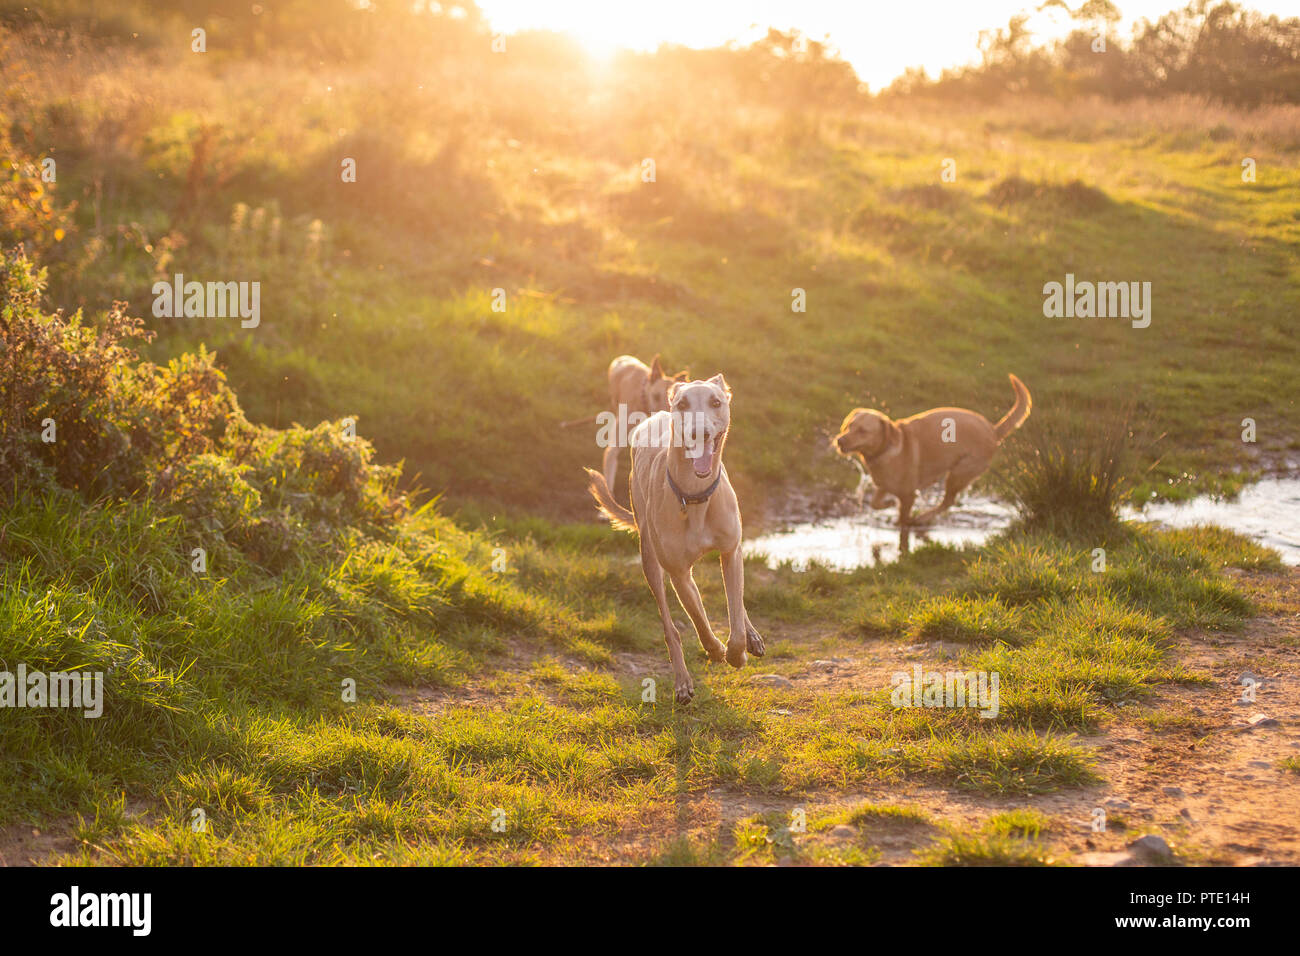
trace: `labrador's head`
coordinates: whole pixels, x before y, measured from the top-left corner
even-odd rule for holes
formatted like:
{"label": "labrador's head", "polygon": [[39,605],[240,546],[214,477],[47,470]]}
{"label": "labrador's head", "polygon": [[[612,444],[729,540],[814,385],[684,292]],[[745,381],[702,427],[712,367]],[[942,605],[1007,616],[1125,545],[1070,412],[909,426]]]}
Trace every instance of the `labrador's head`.
{"label": "labrador's head", "polygon": [[884,414],[874,409],[857,408],[847,415],[832,443],[840,454],[845,456],[860,455],[864,460],[879,454],[902,438],[898,426]]}

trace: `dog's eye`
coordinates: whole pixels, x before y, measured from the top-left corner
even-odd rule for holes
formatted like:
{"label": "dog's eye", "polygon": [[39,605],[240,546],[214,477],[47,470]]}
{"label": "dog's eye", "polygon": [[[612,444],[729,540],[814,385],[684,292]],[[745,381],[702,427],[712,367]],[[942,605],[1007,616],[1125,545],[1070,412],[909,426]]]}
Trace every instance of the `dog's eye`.
{"label": "dog's eye", "polygon": [[711,406],[715,408],[721,407],[721,401],[716,397],[711,400]]}

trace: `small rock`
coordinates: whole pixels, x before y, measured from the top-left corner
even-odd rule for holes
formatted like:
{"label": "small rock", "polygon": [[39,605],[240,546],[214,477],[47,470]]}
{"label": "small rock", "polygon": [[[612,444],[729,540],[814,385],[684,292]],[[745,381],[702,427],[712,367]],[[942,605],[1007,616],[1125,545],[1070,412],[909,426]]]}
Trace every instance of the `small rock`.
{"label": "small rock", "polygon": [[1185,807],[1179,811],[1181,816],[1188,820],[1190,822],[1195,822],[1189,809]]}
{"label": "small rock", "polygon": [[1248,762],[1248,766],[1264,769],[1271,769],[1272,765],[1266,761],[1258,760],[1253,760]]}
{"label": "small rock", "polygon": [[1253,728],[1260,727],[1274,727],[1280,724],[1275,718],[1270,717],[1265,714],[1259,713],[1250,717],[1248,721],[1249,725]]}
{"label": "small rock", "polygon": [[783,676],[776,674],[761,674],[752,678],[752,682],[763,684],[767,686],[781,688],[789,688],[793,687],[793,682],[789,679]]}
{"label": "small rock", "polygon": [[845,841],[854,839],[857,835],[856,831],[853,827],[842,824],[834,827],[830,832],[830,837],[837,841]]}
{"label": "small rock", "polygon": [[1190,711],[1192,715],[1197,716],[1204,716],[1205,712],[1202,708],[1198,707],[1192,707]]}
{"label": "small rock", "polygon": [[1128,848],[1133,851],[1135,855],[1152,860],[1166,861],[1172,858],[1173,852],[1170,846],[1162,837],[1153,834],[1149,834],[1129,843]]}
{"label": "small rock", "polygon": [[790,716],[793,712],[787,709],[781,709],[769,709],[768,713],[777,716]]}
{"label": "small rock", "polygon": [[1131,808],[1131,804],[1127,801],[1116,797],[1112,797],[1103,802],[1103,807],[1113,809],[1126,810]]}
{"label": "small rock", "polygon": [[1186,794],[1181,788],[1174,786],[1169,786],[1162,788],[1162,789],[1165,794],[1173,797],[1180,798],[1184,797]]}

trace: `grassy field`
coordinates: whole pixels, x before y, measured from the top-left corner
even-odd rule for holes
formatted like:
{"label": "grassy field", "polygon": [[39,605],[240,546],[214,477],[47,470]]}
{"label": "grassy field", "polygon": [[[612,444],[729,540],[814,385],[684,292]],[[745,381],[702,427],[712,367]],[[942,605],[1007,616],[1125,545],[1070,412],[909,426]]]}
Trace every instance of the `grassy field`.
{"label": "grassy field", "polygon": [[[746,599],[769,654],[746,671],[711,668],[694,645],[686,653],[700,692],[690,707],[675,706],[660,628],[630,539],[593,523],[581,468],[600,460],[591,435],[555,427],[603,408],[605,365],[620,351],[727,378],[735,393],[728,465],[751,526],[783,514],[793,496],[834,502],[858,477],[826,444],[847,409],[867,404],[900,415],[951,402],[997,417],[1012,404],[1007,371],[1029,384],[1040,434],[1132,406],[1130,499],[1232,488],[1298,450],[1295,321],[1300,298],[1300,109],[1231,111],[1203,103],[1023,102],[960,110],[914,99],[799,109],[684,53],[586,66],[542,41],[512,43],[513,57],[465,50],[432,64],[406,57],[328,67],[224,51],[189,55],[186,30],[162,20],[132,43],[107,19],[95,29],[0,31],[0,98],[18,191],[28,163],[57,158],[57,185],[3,196],[34,218],[5,225],[50,271],[40,310],[103,312],[121,298],[159,335],[142,352],[159,363],[206,345],[251,420],[188,451],[188,412],[163,402],[144,417],[176,413],[178,436],[106,493],[38,470],[20,480],[0,455],[0,662],[105,672],[107,708],[98,721],[59,711],[4,711],[0,726],[0,861],[157,864],[910,862],[943,865],[1071,863],[1163,825],[1165,807],[1133,797],[1237,755],[1224,735],[1237,672],[1291,666],[1300,596],[1277,556],[1228,531],[1018,525],[983,548],[920,547],[894,565],[848,572],[748,564]],[[262,321],[152,318],[152,283],[174,275],[262,282]],[[1001,714],[892,705],[890,675],[918,665],[1000,673]],[[1153,322],[1044,318],[1042,285],[1065,277],[1152,282]],[[408,502],[336,436],[349,415],[383,462],[403,461]],[[1182,862],[1240,862],[1225,841],[1177,831]],[[1091,808],[1112,797],[1139,804],[1087,837]],[[716,566],[699,575],[706,608],[725,607]],[[1272,845],[1277,860],[1300,861],[1296,834]],[[1240,441],[1244,417],[1258,422],[1258,445]],[[1267,752],[1281,780],[1297,758]],[[1257,161],[1257,182],[1241,181],[1242,158]],[[210,556],[202,574],[190,562],[196,543]],[[6,310],[23,305],[8,273]],[[358,181],[339,181],[350,156]]]}

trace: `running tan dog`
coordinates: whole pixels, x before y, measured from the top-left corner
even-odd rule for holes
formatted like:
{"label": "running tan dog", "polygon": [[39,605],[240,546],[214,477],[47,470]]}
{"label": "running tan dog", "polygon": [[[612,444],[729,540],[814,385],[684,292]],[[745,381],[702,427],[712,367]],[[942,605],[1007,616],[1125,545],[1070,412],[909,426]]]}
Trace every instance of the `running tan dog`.
{"label": "running tan dog", "polygon": [[[665,374],[660,363],[660,356],[656,353],[649,367],[632,355],[621,355],[612,360],[608,370],[611,411],[616,415],[620,415],[620,407],[624,408],[622,414],[630,418],[635,412],[643,419],[669,408],[668,391],[673,382],[684,382],[690,377],[687,369],[670,376]],[[613,491],[615,485],[620,445],[610,444],[605,447],[602,466],[607,486]],[[561,428],[596,423],[599,415],[588,418],[563,422]]]}
{"label": "running tan dog", "polygon": [[[1033,403],[1027,387],[1013,374],[1008,376],[1016,396],[1012,409],[994,426],[982,415],[966,409],[947,407],[935,408],[896,422],[877,410],[857,408],[846,417],[834,442],[839,453],[847,457],[857,456],[870,473],[875,488],[870,504],[873,509],[885,508],[891,495],[899,500],[900,550],[907,552],[910,527],[927,523],[952,505],[957,495],[986,470],[998,445],[1027,419]],[[916,493],[946,475],[943,502],[912,519],[911,512]]]}
{"label": "running tan dog", "polygon": [[[721,459],[730,420],[730,391],[721,373],[708,380],[673,384],[668,393],[671,410],[658,412],[632,432],[631,511],[616,503],[603,475],[588,468],[589,490],[613,528],[638,532],[643,572],[658,605],[674,676],[676,701],[685,705],[694,696],[694,684],[684,662],[680,634],[670,615],[664,577],[666,571],[680,602],[694,624],[700,643],[711,661],[743,666],[749,653],[762,657],[765,644],[749,619],[743,601],[742,525],[737,499]],[[725,646],[712,632],[691,567],[710,550],[719,550],[728,606],[729,638]]]}

